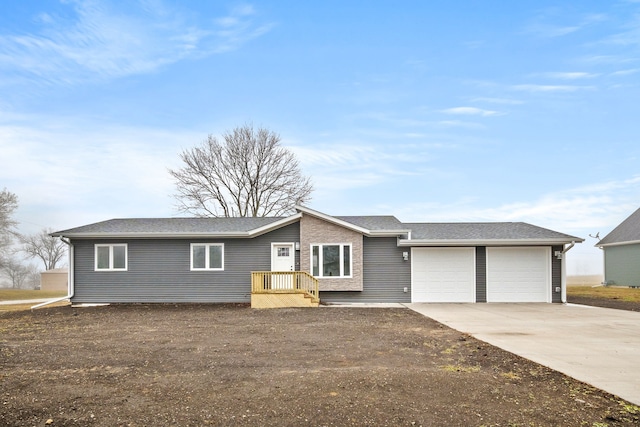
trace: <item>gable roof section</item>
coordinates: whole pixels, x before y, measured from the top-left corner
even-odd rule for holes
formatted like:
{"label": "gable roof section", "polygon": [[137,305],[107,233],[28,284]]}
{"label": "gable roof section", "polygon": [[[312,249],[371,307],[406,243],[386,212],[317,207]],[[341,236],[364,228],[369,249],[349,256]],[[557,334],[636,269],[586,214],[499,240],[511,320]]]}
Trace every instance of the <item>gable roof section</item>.
{"label": "gable roof section", "polygon": [[585,241],[583,239],[522,222],[496,222],[494,223],[405,223],[404,227],[412,229],[410,239],[403,239],[399,240],[399,246],[432,246],[517,245],[539,245],[562,244]]}
{"label": "gable roof section", "polygon": [[331,216],[315,210],[299,205],[295,209],[304,214],[309,215],[328,222],[357,232],[370,237],[394,237],[402,235],[407,235],[410,231],[398,219],[393,216]]}
{"label": "gable roof section", "polygon": [[603,238],[595,245],[600,247],[629,244],[640,243],[640,209],[638,209]]}
{"label": "gable roof section", "polygon": [[50,235],[77,238],[144,238],[183,237],[187,238],[208,237],[254,237],[298,221],[301,215],[297,214],[289,217],[245,217],[223,218],[141,218],[113,219],[53,233]]}

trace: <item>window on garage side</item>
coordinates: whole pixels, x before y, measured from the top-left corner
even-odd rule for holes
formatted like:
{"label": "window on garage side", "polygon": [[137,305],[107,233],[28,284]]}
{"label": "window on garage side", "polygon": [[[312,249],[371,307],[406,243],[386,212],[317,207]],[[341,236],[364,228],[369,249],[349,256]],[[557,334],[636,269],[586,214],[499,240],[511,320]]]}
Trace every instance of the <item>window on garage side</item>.
{"label": "window on garage side", "polygon": [[191,243],[191,270],[199,271],[200,270],[219,271],[224,270],[224,244],[220,243]]}
{"label": "window on garage side", "polygon": [[346,278],[351,277],[352,263],[351,244],[317,244],[311,246],[311,255],[312,275],[316,277],[322,277],[326,278],[331,277]]}
{"label": "window on garage side", "polygon": [[95,271],[126,271],[128,267],[128,249],[127,244],[95,244]]}

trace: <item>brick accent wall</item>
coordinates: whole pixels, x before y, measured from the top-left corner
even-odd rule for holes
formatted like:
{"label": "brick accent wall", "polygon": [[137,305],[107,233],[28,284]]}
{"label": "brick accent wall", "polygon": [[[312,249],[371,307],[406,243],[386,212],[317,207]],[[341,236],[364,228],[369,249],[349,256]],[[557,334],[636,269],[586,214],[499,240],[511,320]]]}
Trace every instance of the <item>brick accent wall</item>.
{"label": "brick accent wall", "polygon": [[357,232],[339,226],[303,213],[300,223],[300,260],[301,270],[311,273],[311,245],[314,244],[348,243],[352,245],[352,278],[319,278],[319,291],[363,291],[363,235]]}

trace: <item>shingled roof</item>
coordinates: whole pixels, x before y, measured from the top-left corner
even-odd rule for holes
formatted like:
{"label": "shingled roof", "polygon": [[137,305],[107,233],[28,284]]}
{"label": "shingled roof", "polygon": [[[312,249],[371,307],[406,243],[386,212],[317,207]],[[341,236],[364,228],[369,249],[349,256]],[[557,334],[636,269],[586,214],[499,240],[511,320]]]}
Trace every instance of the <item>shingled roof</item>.
{"label": "shingled roof", "polygon": [[173,235],[177,236],[186,235],[207,235],[207,236],[250,233],[255,230],[274,225],[287,220],[287,217],[235,217],[233,218],[137,218],[113,219],[53,233],[52,236],[87,237],[113,236],[118,237],[132,235],[140,236],[149,235]]}
{"label": "shingled roof", "polygon": [[341,220],[369,230],[401,230],[407,228],[394,216],[335,216],[333,217]]}
{"label": "shingled roof", "polygon": [[582,242],[584,239],[529,224],[522,222],[493,222],[491,223],[404,223],[405,228],[411,229],[411,239],[399,239],[399,246],[409,247],[414,246],[485,246],[516,245],[560,245],[575,242]]}
{"label": "shingled roof", "polygon": [[640,242],[640,209],[638,209],[596,244],[596,246],[604,246],[636,242]]}
{"label": "shingled roof", "polygon": [[[243,217],[221,218],[135,218],[113,219],[55,232],[51,236],[63,236],[73,238],[170,238],[209,237],[232,238],[253,237],[298,221],[304,213],[317,216],[374,237],[398,237],[400,246],[517,244],[558,244],[583,241],[583,239],[521,222],[471,223],[403,223],[393,216],[331,216],[306,208],[298,208],[303,211],[288,217]],[[639,220],[635,222],[635,230],[640,237],[640,209],[636,214]]]}
{"label": "shingled roof", "polygon": [[412,230],[412,239],[419,240],[427,239],[442,240],[512,240],[535,239],[552,239],[581,240],[579,238],[522,222],[497,222],[493,223],[405,223],[404,226]]}

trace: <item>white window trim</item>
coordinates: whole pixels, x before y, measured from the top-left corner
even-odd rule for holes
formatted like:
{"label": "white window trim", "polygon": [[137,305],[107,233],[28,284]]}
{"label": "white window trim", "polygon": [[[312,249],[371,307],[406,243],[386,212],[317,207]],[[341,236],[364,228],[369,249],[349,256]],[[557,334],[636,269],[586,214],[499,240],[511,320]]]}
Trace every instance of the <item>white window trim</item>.
{"label": "white window trim", "polygon": [[[124,243],[124,244],[119,243],[117,244],[94,244],[94,271],[99,272],[124,271],[128,271],[128,244]],[[125,264],[124,268],[114,268],[113,265],[114,261],[113,248],[116,247],[125,247]],[[98,268],[98,248],[102,247],[109,247],[109,268]]]}
{"label": "white window trim", "polygon": [[[344,279],[353,278],[353,243],[346,242],[342,243],[312,243],[310,246],[310,272],[313,276],[313,246],[319,246],[318,271],[319,275],[313,277],[326,279],[331,278]],[[340,263],[339,263],[341,275],[339,276],[323,276],[322,262],[323,260],[323,253],[322,246],[339,246],[340,250]],[[349,246],[349,259],[350,275],[342,275],[344,267],[344,246]]]}
{"label": "white window trim", "polygon": [[[224,271],[225,261],[225,252],[224,243],[190,243],[190,271]],[[205,268],[198,268],[194,267],[193,252],[193,246],[205,246]],[[216,246],[221,247],[221,268],[209,268],[210,262],[210,253],[209,248],[212,246]]]}

